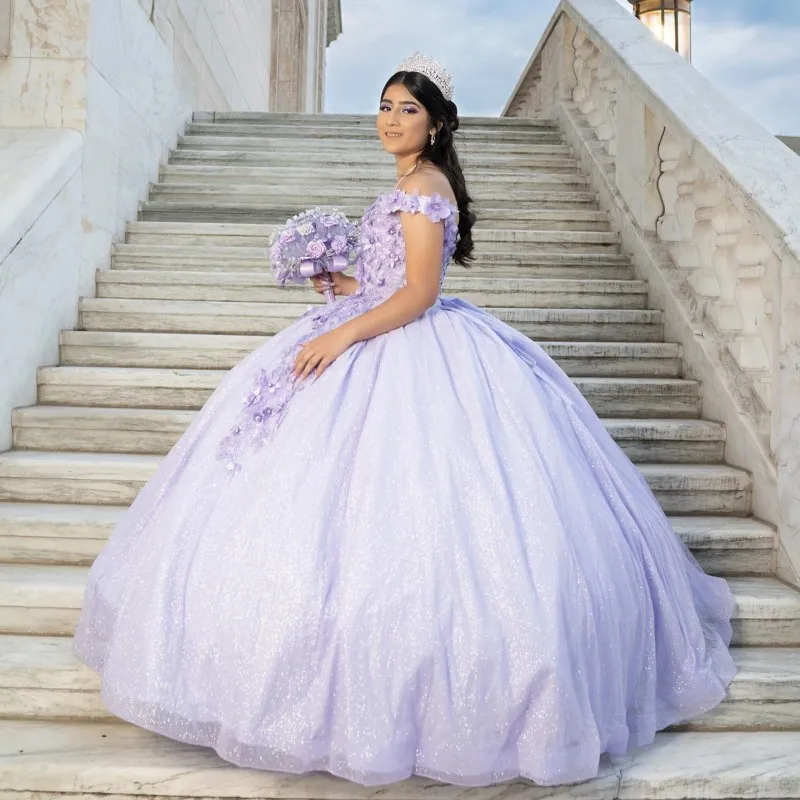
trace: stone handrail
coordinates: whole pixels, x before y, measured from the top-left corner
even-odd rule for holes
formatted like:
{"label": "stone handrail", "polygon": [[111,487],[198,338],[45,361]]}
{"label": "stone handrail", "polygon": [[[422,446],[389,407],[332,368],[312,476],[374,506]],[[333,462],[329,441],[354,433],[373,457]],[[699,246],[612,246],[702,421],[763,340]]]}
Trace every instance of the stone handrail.
{"label": "stone handrail", "polygon": [[794,565],[794,581],[800,569],[800,387],[800,159],[713,86],[685,60],[660,42],[615,0],[562,0],[502,114],[510,116],[539,116],[559,119],[565,129],[572,129],[585,152],[627,219],[619,226],[634,225],[626,240],[640,239],[652,252],[666,252],[671,260],[674,308],[680,307],[694,338],[705,337],[703,364],[689,364],[702,379],[713,367],[715,380],[731,398],[725,413],[717,397],[709,402],[743,437],[753,437],[749,452],[739,444],[738,462],[775,485],[761,494],[775,502],[760,504],[759,514],[779,524],[782,542]]}
{"label": "stone handrail", "polygon": [[0,452],[11,446],[11,415],[14,408],[34,403],[37,395],[36,372],[37,366],[58,363],[58,332],[75,326],[79,291],[79,249],[81,230],[81,175],[83,144],[81,135],[77,131],[50,129],[0,129]]}

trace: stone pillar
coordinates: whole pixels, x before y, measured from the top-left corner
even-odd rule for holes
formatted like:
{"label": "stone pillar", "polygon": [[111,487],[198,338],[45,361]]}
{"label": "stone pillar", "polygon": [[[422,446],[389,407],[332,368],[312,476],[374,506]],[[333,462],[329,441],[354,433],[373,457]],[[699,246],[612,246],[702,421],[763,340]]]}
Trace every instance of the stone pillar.
{"label": "stone pillar", "polygon": [[306,67],[308,59],[308,0],[273,0],[272,42],[270,101],[270,110],[278,112],[302,112],[306,110]]}

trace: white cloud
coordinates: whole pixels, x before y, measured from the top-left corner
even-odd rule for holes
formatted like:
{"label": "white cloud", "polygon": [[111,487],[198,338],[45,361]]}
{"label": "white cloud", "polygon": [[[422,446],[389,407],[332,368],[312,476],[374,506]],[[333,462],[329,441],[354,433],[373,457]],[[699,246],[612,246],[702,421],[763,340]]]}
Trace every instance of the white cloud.
{"label": "white cloud", "polygon": [[797,99],[800,88],[800,54],[796,45],[800,38],[800,27],[781,27],[763,24],[733,25],[728,23],[721,26],[696,26],[694,32],[693,60],[695,66],[735,103],[753,116],[772,133],[800,134],[800,104]]}
{"label": "white cloud", "polygon": [[[345,33],[329,50],[326,110],[336,112],[372,113],[376,108],[381,87],[400,61],[418,49],[442,61],[454,73],[457,103],[462,114],[496,115],[501,111],[557,5],[556,0],[342,0]],[[735,102],[774,133],[800,133],[800,103],[796,102],[800,84],[799,25],[749,21],[735,17],[727,0],[705,0],[704,14],[696,14],[693,36],[694,65]],[[723,19],[713,16],[714,4],[731,12]],[[756,6],[745,5],[754,14],[758,12]],[[630,9],[627,0],[617,2]]]}
{"label": "white cloud", "polygon": [[397,65],[416,49],[442,61],[453,74],[456,88],[455,100],[461,113],[495,115],[501,111],[552,13],[552,3],[535,0],[514,8],[512,14],[498,14],[496,4],[471,0],[343,0],[344,34],[329,50],[328,71],[327,111],[369,113],[376,109],[380,90]]}

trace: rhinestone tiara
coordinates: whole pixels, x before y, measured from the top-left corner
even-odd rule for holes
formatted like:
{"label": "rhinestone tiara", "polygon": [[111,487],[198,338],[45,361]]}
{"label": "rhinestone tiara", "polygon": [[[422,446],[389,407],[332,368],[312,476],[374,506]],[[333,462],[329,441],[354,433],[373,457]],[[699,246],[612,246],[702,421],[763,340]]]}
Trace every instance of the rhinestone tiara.
{"label": "rhinestone tiara", "polygon": [[452,101],[454,90],[452,75],[437,61],[428,57],[418,51],[402,62],[396,71],[415,72],[422,74],[431,80],[441,91],[446,100]]}

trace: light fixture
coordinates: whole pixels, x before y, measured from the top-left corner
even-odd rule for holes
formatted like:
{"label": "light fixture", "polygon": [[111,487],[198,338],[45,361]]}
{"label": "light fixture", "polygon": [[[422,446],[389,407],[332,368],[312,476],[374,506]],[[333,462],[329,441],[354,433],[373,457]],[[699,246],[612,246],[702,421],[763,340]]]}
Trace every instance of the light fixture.
{"label": "light fixture", "polygon": [[627,0],[633,5],[636,17],[652,31],[657,38],[691,61],[691,0]]}

